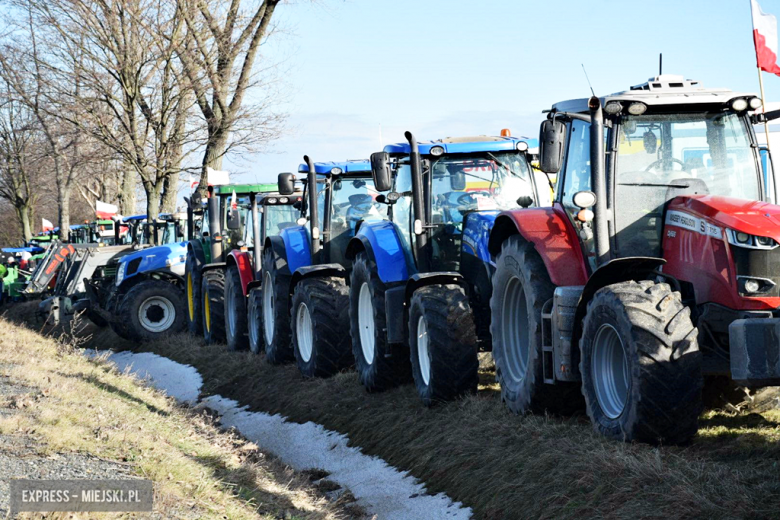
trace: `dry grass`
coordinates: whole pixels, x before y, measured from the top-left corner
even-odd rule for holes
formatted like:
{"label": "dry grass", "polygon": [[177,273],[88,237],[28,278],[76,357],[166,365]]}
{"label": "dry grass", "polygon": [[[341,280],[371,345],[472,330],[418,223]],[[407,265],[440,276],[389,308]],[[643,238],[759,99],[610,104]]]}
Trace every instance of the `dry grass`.
{"label": "dry grass", "polygon": [[155,509],[164,518],[341,518],[353,515],[344,503],[330,503],[311,485],[309,475],[295,473],[275,459],[267,457],[252,444],[232,434],[221,432],[207,413],[197,414],[177,406],[173,400],[141,384],[134,377],[118,373],[111,365],[88,360],[71,347],[0,319],[0,363],[11,366],[5,374],[14,381],[37,389],[36,397],[25,401],[24,412],[0,419],[0,433],[32,435],[41,439],[41,454],[78,452],[131,465],[139,475],[155,481]]}
{"label": "dry grass", "polygon": [[473,508],[478,518],[778,518],[780,510],[780,412],[733,413],[711,410],[702,415],[700,433],[689,447],[656,447],[611,442],[594,434],[586,417],[520,417],[509,414],[503,406],[489,366],[483,366],[479,395],[430,409],[422,408],[411,384],[380,394],[366,394],[351,371],[326,380],[303,380],[294,366],[270,367],[260,355],[226,351],[225,346],[205,346],[201,340],[183,334],[164,342],[136,346],[117,339],[109,330],[96,331],[90,346],[154,352],[196,367],[204,379],[203,393],[231,397],[255,410],[280,413],[297,422],[313,421],[348,435],[352,443],[425,481],[432,492],[441,491]]}

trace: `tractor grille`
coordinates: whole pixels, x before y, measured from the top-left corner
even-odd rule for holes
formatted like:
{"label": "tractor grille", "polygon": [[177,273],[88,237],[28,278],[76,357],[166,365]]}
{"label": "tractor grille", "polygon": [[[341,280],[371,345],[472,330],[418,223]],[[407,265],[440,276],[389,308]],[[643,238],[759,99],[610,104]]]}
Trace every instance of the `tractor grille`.
{"label": "tractor grille", "polygon": [[[738,279],[741,283],[739,285],[740,293],[745,296],[757,296],[776,297],[780,296],[780,247],[770,250],[766,250],[752,249],[740,247],[732,247],[732,252],[735,263]],[[744,278],[741,277],[747,277],[759,279],[770,280],[775,284],[759,294],[747,294],[744,289]]]}

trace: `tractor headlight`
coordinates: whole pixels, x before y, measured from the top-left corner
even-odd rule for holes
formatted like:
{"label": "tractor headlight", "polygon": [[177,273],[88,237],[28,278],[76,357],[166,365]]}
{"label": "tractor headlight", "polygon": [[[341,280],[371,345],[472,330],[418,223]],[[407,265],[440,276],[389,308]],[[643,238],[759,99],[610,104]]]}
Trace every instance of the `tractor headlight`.
{"label": "tractor headlight", "polygon": [[742,276],[737,276],[738,289],[741,294],[747,296],[754,296],[768,293],[775,287],[775,283],[772,280],[765,278]]}
{"label": "tractor headlight", "polygon": [[749,100],[749,105],[752,110],[756,110],[762,106],[762,101],[759,97],[754,97]]}
{"label": "tractor headlight", "polygon": [[607,114],[614,115],[619,113],[622,111],[623,107],[621,103],[617,101],[610,101],[605,105],[604,110]]}
{"label": "tractor headlight", "polygon": [[271,197],[267,199],[267,203],[270,204],[276,204],[278,200],[278,199],[274,197]]}
{"label": "tractor headlight", "polygon": [[283,204],[287,204],[289,202],[289,198],[287,197],[280,197],[279,199],[279,203]]}
{"label": "tractor headlight", "polygon": [[443,155],[444,153],[444,148],[441,146],[435,146],[430,149],[430,154],[437,157]]}
{"label": "tractor headlight", "polygon": [[647,109],[647,105],[643,103],[639,102],[634,102],[629,105],[628,110],[629,114],[634,115],[641,115],[645,113]]}
{"label": "tractor headlight", "polygon": [[751,235],[747,233],[730,229],[727,229],[726,232],[729,243],[735,246],[753,249],[771,250],[778,247],[778,243],[771,237],[759,236]]}
{"label": "tractor headlight", "polygon": [[526,152],[528,149],[528,143],[524,141],[517,142],[516,149],[521,152]]}
{"label": "tractor headlight", "polygon": [[120,286],[125,276],[125,271],[127,263],[121,263],[118,267],[116,275],[115,283],[117,287]]}
{"label": "tractor headlight", "polygon": [[739,112],[746,110],[748,107],[748,102],[746,99],[742,98],[736,98],[738,99],[734,99],[731,103],[731,106],[734,111]]}
{"label": "tractor headlight", "polygon": [[333,167],[331,170],[331,174],[336,175],[343,173],[343,172],[342,168],[338,167]]}

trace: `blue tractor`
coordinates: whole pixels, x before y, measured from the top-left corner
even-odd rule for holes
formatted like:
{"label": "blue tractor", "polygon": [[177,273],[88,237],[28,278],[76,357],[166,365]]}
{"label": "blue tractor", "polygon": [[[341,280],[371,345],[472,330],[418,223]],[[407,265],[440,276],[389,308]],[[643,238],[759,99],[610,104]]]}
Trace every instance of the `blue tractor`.
{"label": "blue tractor", "polygon": [[389,220],[363,223],[347,248],[347,259],[352,261],[349,289],[350,329],[356,366],[360,381],[368,391],[380,391],[409,379],[410,370],[421,399],[427,405],[477,391],[478,346],[489,348],[491,277],[494,266],[487,248],[489,233],[500,210],[550,203],[550,181],[530,167],[529,140],[513,138],[503,131],[501,137],[448,138],[418,145],[412,133],[406,132],[407,142],[390,145],[371,157],[374,185],[383,193],[376,200],[388,205]]}
{"label": "blue tractor", "polygon": [[[90,301],[90,311],[106,321],[119,336],[134,341],[149,341],[157,339],[163,335],[182,331],[186,326],[186,302],[184,292],[184,275],[187,247],[188,226],[186,216],[179,214],[163,214],[154,222],[144,222],[132,235],[135,239],[133,247],[138,250],[123,255],[96,271],[92,278],[85,280],[86,291]],[[150,242],[162,244],[154,247],[144,247]],[[145,219],[135,219],[139,223]]]}
{"label": "blue tractor", "polygon": [[[262,306],[260,314],[266,359],[273,364],[296,360],[302,374],[307,377],[326,377],[353,364],[350,339],[344,332],[348,326],[348,296],[347,281],[351,265],[345,254],[349,242],[363,221],[385,218],[386,207],[375,200],[378,193],[374,187],[369,161],[359,161],[314,163],[306,156],[298,172],[306,175],[300,218],[297,226],[282,229],[280,235],[268,237],[263,249],[262,276],[259,299],[250,297],[250,302]],[[279,177],[279,193],[293,194],[295,176],[283,173]]]}

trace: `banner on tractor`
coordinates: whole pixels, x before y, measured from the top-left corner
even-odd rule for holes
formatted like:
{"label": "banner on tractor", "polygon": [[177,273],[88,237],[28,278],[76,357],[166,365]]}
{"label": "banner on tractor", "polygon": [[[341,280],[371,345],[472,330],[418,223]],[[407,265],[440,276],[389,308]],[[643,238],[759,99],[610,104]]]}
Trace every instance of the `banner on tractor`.
{"label": "banner on tractor", "polygon": [[112,204],[108,204],[101,201],[96,201],[95,211],[98,218],[109,219],[118,213],[118,207]]}
{"label": "banner on tractor", "polygon": [[218,171],[211,168],[207,167],[208,182],[210,186],[225,185],[230,183],[229,176],[229,172],[225,171]]}
{"label": "banner on tractor", "polygon": [[53,223],[50,221],[44,218],[42,218],[42,230],[43,232],[52,231],[54,227]]}
{"label": "banner on tractor", "polygon": [[757,61],[757,65],[760,70],[780,75],[780,66],[777,65],[778,51],[777,18],[773,15],[764,13],[756,0],[751,0],[751,10],[753,26],[753,34]]}

